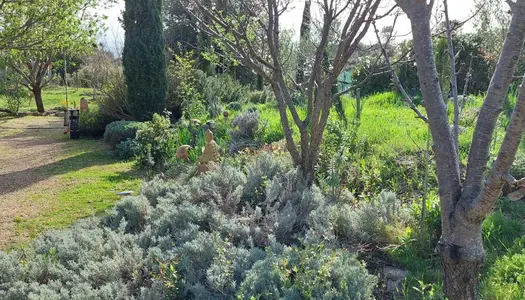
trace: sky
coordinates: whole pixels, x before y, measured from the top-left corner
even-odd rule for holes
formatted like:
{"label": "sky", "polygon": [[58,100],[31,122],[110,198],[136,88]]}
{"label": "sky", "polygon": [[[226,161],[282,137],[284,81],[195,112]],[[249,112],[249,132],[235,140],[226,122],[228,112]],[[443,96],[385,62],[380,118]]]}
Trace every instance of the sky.
{"label": "sky", "polygon": [[[118,20],[124,7],[124,0],[119,0],[119,2],[111,8],[104,12],[109,17],[106,21],[106,25],[108,29],[104,36],[99,36],[99,41],[105,44],[106,48],[117,54],[123,48],[124,32]],[[468,19],[474,12],[474,0],[449,0],[449,11],[450,19],[462,21]],[[304,6],[304,1],[295,1],[296,3],[289,12],[281,18],[283,22],[283,27],[294,29],[298,34]],[[406,16],[402,16],[398,18],[395,29],[398,39],[403,39],[410,38],[410,23]],[[384,0],[377,14],[385,13],[394,4],[394,0]],[[377,22],[377,26],[381,28],[385,26],[391,25],[393,21],[393,17],[387,17]],[[374,33],[370,30],[363,39],[363,43],[372,43],[376,40]],[[473,30],[472,21],[464,25],[463,30],[468,31]],[[436,3],[441,5],[437,8],[442,10],[442,1],[436,0]],[[317,12],[311,12],[314,14]]]}

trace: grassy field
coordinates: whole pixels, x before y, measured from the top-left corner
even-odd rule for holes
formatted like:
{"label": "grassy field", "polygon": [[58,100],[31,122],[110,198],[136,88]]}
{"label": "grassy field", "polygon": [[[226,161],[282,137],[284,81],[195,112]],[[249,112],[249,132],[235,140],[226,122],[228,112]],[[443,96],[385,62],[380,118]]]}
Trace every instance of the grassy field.
{"label": "grassy field", "polygon": [[38,170],[42,175],[52,177],[56,175],[59,185],[44,191],[36,191],[27,195],[31,201],[41,204],[47,207],[36,216],[31,218],[16,218],[16,224],[17,231],[20,235],[32,238],[44,230],[67,227],[80,218],[102,214],[114,205],[121,197],[117,195],[118,192],[131,190],[137,192],[140,182],[131,162],[117,162],[108,156],[107,149],[100,141],[90,140],[84,140],[66,143],[57,163],[52,166]]}
{"label": "grassy field", "polygon": [[[53,109],[59,107],[65,107],[66,92],[64,86],[49,86],[44,89],[42,95],[44,106],[46,110]],[[69,105],[71,108],[75,104],[79,106],[81,97],[90,98],[90,94],[93,89],[85,88],[70,87],[68,93]],[[36,111],[36,106],[33,98],[29,96],[27,100],[22,101],[20,109],[20,112],[29,111]],[[0,107],[7,107],[6,99],[0,96]],[[31,95],[29,91],[27,95]]]}

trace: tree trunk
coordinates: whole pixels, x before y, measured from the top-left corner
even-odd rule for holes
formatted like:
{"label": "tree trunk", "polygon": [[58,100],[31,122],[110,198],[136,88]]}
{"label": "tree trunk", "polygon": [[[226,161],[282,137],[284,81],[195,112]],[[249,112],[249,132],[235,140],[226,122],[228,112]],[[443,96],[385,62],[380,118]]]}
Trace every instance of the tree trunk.
{"label": "tree trunk", "polygon": [[436,250],[440,253],[442,259],[444,290],[445,296],[450,300],[464,300],[479,299],[478,292],[480,270],[483,264],[485,255],[483,246],[482,229],[482,224],[479,222],[473,222],[464,218],[462,214],[458,212],[450,221],[453,232],[442,236]]}
{"label": "tree trunk", "polygon": [[306,0],[300,29],[300,47],[298,55],[298,67],[296,75],[296,83],[301,84],[305,82],[305,73],[304,69],[306,64],[306,56],[305,52],[307,47],[306,48],[306,44],[309,38],[310,33],[311,15],[311,0]]}
{"label": "tree trunk", "polygon": [[443,257],[443,269],[444,273],[443,277],[444,281],[444,293],[449,300],[474,300],[478,299],[478,278],[481,266],[481,263],[477,261],[457,260]]}
{"label": "tree trunk", "polygon": [[31,90],[34,96],[37,109],[38,112],[41,113],[45,112],[42,96],[42,89],[39,87],[32,87],[32,89]]}

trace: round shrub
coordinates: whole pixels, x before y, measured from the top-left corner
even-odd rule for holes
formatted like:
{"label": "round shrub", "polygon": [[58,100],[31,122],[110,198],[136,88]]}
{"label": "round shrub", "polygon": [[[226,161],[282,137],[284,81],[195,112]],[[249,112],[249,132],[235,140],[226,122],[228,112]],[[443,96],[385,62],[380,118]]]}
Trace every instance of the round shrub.
{"label": "round shrub", "polygon": [[269,253],[265,259],[257,262],[248,272],[245,279],[241,284],[238,294],[238,299],[362,299],[373,299],[373,289],[377,282],[377,277],[369,275],[366,269],[355,257],[345,250],[330,250],[320,246],[308,246],[302,249],[295,247],[286,247],[282,253]]}
{"label": "round shrub", "polygon": [[110,221],[111,228],[118,228],[125,221],[125,228],[126,232],[131,233],[136,233],[142,231],[147,223],[150,217],[150,211],[151,209],[150,204],[146,198],[142,196],[130,196],[121,201],[115,206],[114,211],[114,215],[109,217]]}
{"label": "round shrub", "polygon": [[79,117],[80,123],[80,133],[84,136],[98,138],[103,136],[107,125],[114,121],[112,117],[105,115],[98,110],[92,110],[85,112],[81,112]]}
{"label": "round shrub", "polygon": [[123,160],[129,160],[133,158],[137,155],[137,147],[136,142],[132,139],[127,138],[129,139],[126,140],[121,142],[115,146],[115,149],[112,154],[116,159]]}
{"label": "round shrub", "polygon": [[116,121],[111,123],[107,125],[104,134],[104,141],[108,144],[113,148],[114,148],[120,143],[129,139],[134,139],[138,130],[143,127],[143,123],[139,122],[130,121],[126,121]]}
{"label": "round shrub", "polygon": [[143,126],[138,130],[136,135],[137,153],[137,162],[140,167],[150,172],[157,171],[161,172],[165,170],[169,164],[175,157],[177,148],[176,139],[176,135],[174,131],[171,127],[171,122],[168,116],[162,116],[154,113],[152,121],[145,122]]}

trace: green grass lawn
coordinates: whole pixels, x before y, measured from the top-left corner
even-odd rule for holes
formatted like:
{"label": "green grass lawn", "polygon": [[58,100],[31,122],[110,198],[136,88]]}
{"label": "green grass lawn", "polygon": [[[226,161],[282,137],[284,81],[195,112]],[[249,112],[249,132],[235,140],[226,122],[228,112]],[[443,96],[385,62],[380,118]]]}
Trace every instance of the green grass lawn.
{"label": "green grass lawn", "polygon": [[33,238],[44,230],[67,227],[78,219],[90,216],[100,215],[113,206],[121,197],[118,192],[130,190],[138,192],[140,181],[138,174],[134,171],[132,162],[119,162],[109,157],[106,149],[99,140],[80,140],[65,144],[67,154],[63,154],[58,162],[51,167],[38,170],[48,176],[54,176],[58,174],[59,185],[42,192],[36,192],[27,196],[32,200],[42,204],[46,208],[35,217],[27,219],[20,218],[16,220],[18,233]]}
{"label": "green grass lawn", "polygon": [[[64,86],[51,86],[44,88],[42,95],[43,100],[45,109],[47,110],[59,107],[65,107],[66,92]],[[80,99],[83,97],[90,99],[90,93],[92,93],[92,89],[84,88],[70,87],[68,92],[69,106],[72,107],[75,103],[77,107],[80,105]],[[32,96],[21,102],[20,112],[29,111],[36,111],[36,106],[32,95],[28,92],[27,94]],[[0,97],[0,108],[6,108],[7,104],[4,97]]]}
{"label": "green grass lawn", "polygon": [[[88,139],[70,140],[60,127],[62,119],[54,117],[41,117],[27,116],[20,118],[5,117],[0,120],[0,139],[4,146],[2,152],[4,156],[10,156],[21,161],[20,166],[4,176],[8,180],[16,178],[16,174],[25,174],[26,182],[17,182],[13,188],[16,198],[10,197],[8,193],[5,199],[0,196],[0,201],[13,201],[18,199],[23,203],[29,203],[28,208],[21,208],[21,215],[12,215],[17,238],[8,247],[18,247],[45,230],[67,227],[77,219],[102,214],[113,206],[121,197],[118,192],[130,190],[138,193],[141,181],[139,173],[135,170],[133,162],[117,161],[109,156],[109,150],[102,140]],[[53,152],[45,155],[46,162],[38,165],[30,166],[23,163],[24,157],[18,156],[24,149],[31,157],[33,152],[37,153],[43,149]],[[55,129],[37,131],[22,129],[28,127],[40,127],[47,126]],[[25,143],[21,147],[18,143]]]}

